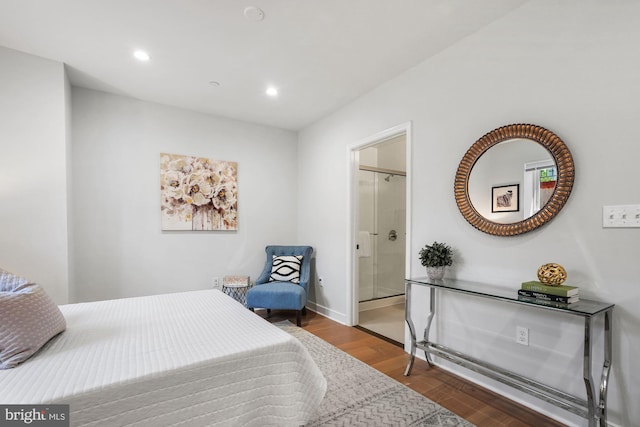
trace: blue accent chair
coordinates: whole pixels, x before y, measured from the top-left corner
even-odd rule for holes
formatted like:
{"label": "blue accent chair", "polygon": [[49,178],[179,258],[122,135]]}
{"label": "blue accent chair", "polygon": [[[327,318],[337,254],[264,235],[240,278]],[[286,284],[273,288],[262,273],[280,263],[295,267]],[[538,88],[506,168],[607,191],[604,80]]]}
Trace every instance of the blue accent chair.
{"label": "blue accent chair", "polygon": [[[296,324],[301,327],[301,314],[306,314],[306,306],[310,277],[311,263],[313,248],[309,246],[267,246],[265,249],[267,257],[265,267],[252,288],[248,290],[246,297],[247,305],[252,311],[256,308],[266,308],[269,313],[271,309],[286,310],[296,310]],[[269,281],[272,269],[272,260],[273,256],[303,256],[301,266],[299,283],[273,281]]]}

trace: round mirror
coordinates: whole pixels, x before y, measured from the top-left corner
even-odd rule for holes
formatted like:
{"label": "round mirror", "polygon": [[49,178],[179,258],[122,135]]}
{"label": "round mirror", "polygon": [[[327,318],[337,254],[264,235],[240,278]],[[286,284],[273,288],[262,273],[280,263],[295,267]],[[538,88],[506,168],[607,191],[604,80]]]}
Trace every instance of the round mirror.
{"label": "round mirror", "polygon": [[462,159],[457,171],[454,190],[457,204],[465,219],[476,228],[484,232],[495,235],[508,236],[520,234],[533,230],[551,220],[564,205],[571,191],[574,178],[574,166],[571,154],[566,146],[559,137],[550,131],[539,126],[522,124],[501,127],[487,134],[474,143]]}

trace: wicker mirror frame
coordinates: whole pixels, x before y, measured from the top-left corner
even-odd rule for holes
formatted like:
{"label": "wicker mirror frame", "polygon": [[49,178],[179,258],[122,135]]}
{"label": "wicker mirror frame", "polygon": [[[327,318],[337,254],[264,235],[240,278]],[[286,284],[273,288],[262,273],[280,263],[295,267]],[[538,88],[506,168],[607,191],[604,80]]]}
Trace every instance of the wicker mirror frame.
{"label": "wicker mirror frame", "polygon": [[[481,231],[495,236],[514,236],[529,232],[545,224],[553,219],[565,204],[572,190],[575,173],[573,158],[569,150],[562,140],[552,132],[540,126],[528,124],[512,124],[495,129],[483,136],[471,146],[462,159],[457,169],[454,186],[455,199],[459,209],[463,216],[472,226]],[[483,154],[494,146],[504,141],[517,138],[534,141],[546,148],[554,160],[557,167],[557,178],[556,187],[551,197],[544,207],[530,217],[519,222],[503,224],[491,221],[482,216],[474,207],[471,202],[468,190],[469,178],[474,165]]]}

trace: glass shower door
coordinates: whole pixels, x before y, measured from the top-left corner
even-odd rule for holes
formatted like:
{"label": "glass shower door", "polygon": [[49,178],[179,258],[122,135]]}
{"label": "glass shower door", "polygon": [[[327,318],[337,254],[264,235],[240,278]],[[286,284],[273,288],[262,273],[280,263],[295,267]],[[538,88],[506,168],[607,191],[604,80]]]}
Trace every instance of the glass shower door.
{"label": "glass shower door", "polygon": [[365,170],[359,170],[360,218],[359,217],[360,231],[358,235],[359,255],[359,301],[361,302],[404,294],[406,230],[405,222],[406,198],[406,177],[401,175]]}

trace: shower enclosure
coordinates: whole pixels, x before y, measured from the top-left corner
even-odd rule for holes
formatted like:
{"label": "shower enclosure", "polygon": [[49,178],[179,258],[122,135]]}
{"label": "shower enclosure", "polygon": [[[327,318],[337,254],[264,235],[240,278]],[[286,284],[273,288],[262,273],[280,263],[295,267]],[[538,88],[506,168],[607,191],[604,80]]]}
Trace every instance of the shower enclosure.
{"label": "shower enclosure", "polygon": [[371,167],[361,166],[359,172],[359,229],[358,238],[359,276],[359,302],[374,300],[404,294],[406,230],[406,179],[405,172]]}

